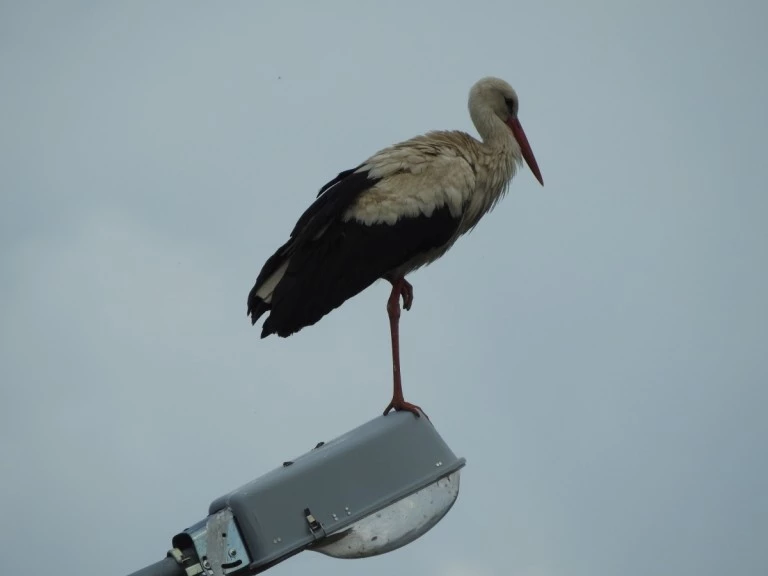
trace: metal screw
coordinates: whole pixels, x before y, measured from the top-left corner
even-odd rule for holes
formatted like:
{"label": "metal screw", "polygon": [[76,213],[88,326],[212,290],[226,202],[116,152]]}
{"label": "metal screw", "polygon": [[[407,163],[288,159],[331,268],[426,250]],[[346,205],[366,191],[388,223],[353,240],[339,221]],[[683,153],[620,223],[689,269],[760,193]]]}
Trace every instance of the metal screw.
{"label": "metal screw", "polygon": [[233,548],[228,549],[228,553],[229,557],[233,558],[237,556],[237,550]]}
{"label": "metal screw", "polygon": [[437,467],[441,467],[443,465],[442,461],[437,461],[435,465]]}
{"label": "metal screw", "polygon": [[338,518],[336,514],[334,513],[333,512],[332,516],[334,520],[338,520]]}

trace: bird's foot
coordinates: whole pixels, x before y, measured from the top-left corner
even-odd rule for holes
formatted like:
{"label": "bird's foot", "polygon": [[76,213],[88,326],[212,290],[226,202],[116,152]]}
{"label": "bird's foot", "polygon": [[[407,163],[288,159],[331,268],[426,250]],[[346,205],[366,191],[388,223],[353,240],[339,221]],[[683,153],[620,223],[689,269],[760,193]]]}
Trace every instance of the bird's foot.
{"label": "bird's foot", "polygon": [[413,291],[413,287],[408,281],[403,278],[401,282],[400,290],[400,294],[403,300],[403,308],[406,310],[410,310],[412,305],[414,296]]}
{"label": "bird's foot", "polygon": [[401,398],[400,399],[394,398],[392,400],[382,414],[387,415],[391,410],[400,411],[408,411],[412,413],[417,417],[419,417],[423,414],[429,421],[429,418],[425,412],[418,406],[408,402]]}

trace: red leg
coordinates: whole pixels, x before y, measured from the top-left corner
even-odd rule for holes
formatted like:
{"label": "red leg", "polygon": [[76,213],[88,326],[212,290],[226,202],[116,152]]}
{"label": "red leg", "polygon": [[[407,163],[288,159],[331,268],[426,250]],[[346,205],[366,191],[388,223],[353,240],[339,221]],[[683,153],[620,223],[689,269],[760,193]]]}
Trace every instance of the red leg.
{"label": "red leg", "polygon": [[413,288],[403,277],[392,282],[392,290],[387,303],[387,308],[390,324],[393,364],[393,395],[392,400],[383,413],[388,414],[390,410],[403,411],[410,411],[418,417],[424,412],[419,407],[404,400],[401,379],[399,355],[399,336],[400,298],[402,294],[406,310],[410,309],[413,299]]}

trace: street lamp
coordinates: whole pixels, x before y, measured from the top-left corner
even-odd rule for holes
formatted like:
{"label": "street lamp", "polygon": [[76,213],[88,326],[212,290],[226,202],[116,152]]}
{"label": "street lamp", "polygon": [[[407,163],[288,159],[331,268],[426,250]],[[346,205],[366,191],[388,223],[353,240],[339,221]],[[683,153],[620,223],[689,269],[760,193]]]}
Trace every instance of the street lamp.
{"label": "street lamp", "polygon": [[173,548],[166,559],[137,572],[132,576],[239,576],[259,573],[304,550],[311,550],[338,558],[362,558],[389,552],[407,544],[424,534],[445,516],[458,497],[460,471],[466,460],[456,457],[426,417],[417,418],[409,412],[396,412],[372,420],[331,441],[319,444],[301,456],[217,499],[210,505],[208,517],[173,537]]}

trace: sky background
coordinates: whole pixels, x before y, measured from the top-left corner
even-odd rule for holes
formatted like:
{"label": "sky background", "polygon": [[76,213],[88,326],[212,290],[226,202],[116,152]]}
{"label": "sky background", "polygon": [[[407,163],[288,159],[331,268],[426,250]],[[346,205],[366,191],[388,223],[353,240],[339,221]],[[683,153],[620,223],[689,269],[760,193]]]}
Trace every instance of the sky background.
{"label": "sky background", "polygon": [[768,569],[768,190],[765,183],[768,86],[768,4],[762,1],[474,1],[66,2],[0,1],[0,534],[5,573],[126,574],[163,557],[174,534],[205,516],[209,501],[379,414],[391,397],[386,282],[378,283],[317,324],[288,339],[261,339],[246,317],[245,299],[261,266],[325,182],[385,146],[431,129],[473,129],[466,108],[468,89],[485,74],[503,77],[519,91],[521,118],[545,178],[543,190],[526,168],[514,178],[510,195],[441,261],[412,275],[416,300],[401,322],[405,397],[423,406],[451,449],[468,460],[457,505],[433,531],[404,549],[371,560],[343,561],[305,552],[274,568],[269,574],[481,576],[679,576],[764,575]]}

